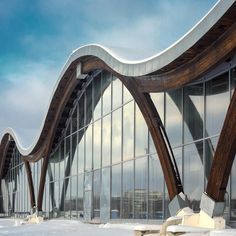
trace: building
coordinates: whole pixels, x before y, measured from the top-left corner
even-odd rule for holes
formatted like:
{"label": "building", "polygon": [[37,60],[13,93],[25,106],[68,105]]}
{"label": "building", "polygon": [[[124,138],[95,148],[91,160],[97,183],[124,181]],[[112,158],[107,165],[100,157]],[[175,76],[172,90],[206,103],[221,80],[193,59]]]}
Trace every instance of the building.
{"label": "building", "polygon": [[236,58],[236,4],[234,0],[221,0],[213,8],[194,28],[172,46],[160,54],[142,61],[126,62],[117,57],[110,49],[97,45],[88,45],[74,51],[64,67],[56,85],[40,135],[28,150],[23,149],[18,142],[13,130],[8,129],[2,138],[0,146],[0,176],[1,180],[0,211],[3,216],[17,215],[24,216],[35,209],[50,218],[56,217],[79,218],[84,220],[106,222],[112,220],[161,220],[169,216],[168,204],[181,192],[186,193],[193,211],[199,211],[203,191],[216,202],[226,202],[224,214],[233,223],[236,219],[236,166],[233,162],[236,150]]}

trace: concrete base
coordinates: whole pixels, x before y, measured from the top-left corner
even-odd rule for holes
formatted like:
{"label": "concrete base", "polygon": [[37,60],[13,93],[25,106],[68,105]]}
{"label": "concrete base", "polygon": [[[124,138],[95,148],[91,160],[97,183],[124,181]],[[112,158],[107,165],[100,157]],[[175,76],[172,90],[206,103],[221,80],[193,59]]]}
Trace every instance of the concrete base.
{"label": "concrete base", "polygon": [[178,212],[184,208],[189,206],[189,203],[187,197],[184,193],[180,192],[182,193],[180,193],[174,197],[170,203],[169,204],[169,209],[171,216],[175,216]]}
{"label": "concrete base", "polygon": [[201,210],[202,210],[206,213],[211,217],[216,217],[220,216],[221,217],[223,216],[225,207],[225,203],[223,202],[217,202],[215,201],[211,198],[205,193],[203,193],[202,196],[200,206]]}

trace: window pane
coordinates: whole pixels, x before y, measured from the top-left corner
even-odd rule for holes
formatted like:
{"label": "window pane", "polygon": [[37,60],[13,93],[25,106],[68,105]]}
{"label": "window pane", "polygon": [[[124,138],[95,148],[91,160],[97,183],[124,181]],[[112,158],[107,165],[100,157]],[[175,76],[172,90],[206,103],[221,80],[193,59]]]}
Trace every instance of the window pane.
{"label": "window pane", "polygon": [[72,135],[72,146],[71,161],[71,175],[77,175],[77,168],[78,156],[77,141],[77,133],[76,133]]}
{"label": "window pane", "polygon": [[132,161],[127,162],[123,163],[123,192],[122,205],[122,218],[133,218],[133,202],[134,178],[134,162]]}
{"label": "window pane", "polygon": [[110,165],[111,147],[111,117],[112,116],[108,115],[103,118],[102,133],[102,165],[105,166]]}
{"label": "window pane", "polygon": [[204,110],[204,105],[203,88],[203,84],[198,84],[196,85],[186,86],[184,89],[184,122],[185,120],[184,127],[184,136],[185,142],[189,142],[194,140],[201,139],[203,136],[203,132]]}
{"label": "window pane", "polygon": [[123,103],[129,102],[129,101],[133,100],[133,97],[132,96],[126,87],[123,85],[123,101],[124,99]]}
{"label": "window pane", "polygon": [[122,124],[121,109],[118,109],[112,113],[112,163],[116,163],[121,161],[121,130]]}
{"label": "window pane", "polygon": [[151,98],[154,104],[159,115],[161,119],[163,124],[164,124],[164,94],[163,92],[161,93],[150,93]]}
{"label": "window pane", "polygon": [[121,195],[121,166],[120,164],[118,165],[112,166],[112,182],[111,199],[111,217],[112,219],[116,219],[120,218],[120,213]]}
{"label": "window pane", "polygon": [[133,154],[134,148],[134,103],[133,101],[124,106],[123,111],[123,160],[125,160],[130,159],[134,157],[134,152]]}
{"label": "window pane", "polygon": [[73,218],[77,218],[77,176],[75,176],[71,178],[71,217]]}
{"label": "window pane", "polygon": [[116,108],[121,106],[122,102],[122,85],[121,81],[117,78],[113,76],[112,89],[112,108],[113,110],[116,109]]}
{"label": "window pane", "polygon": [[197,143],[185,146],[184,149],[184,189],[189,199],[190,203],[190,207],[195,211],[199,211],[199,206],[202,193],[204,189],[204,180],[203,159],[203,143],[201,142],[197,142]]}
{"label": "window pane", "polygon": [[70,178],[66,178],[64,181],[65,195],[64,207],[65,211],[65,216],[66,218],[70,218],[71,201],[70,196],[70,180],[71,182]]}
{"label": "window pane", "polygon": [[94,178],[93,187],[94,185],[93,194],[93,200],[94,214],[94,218],[99,218],[100,216],[100,189],[101,191],[100,186],[100,170],[96,170],[95,172],[94,170]]}
{"label": "window pane", "polygon": [[84,175],[82,174],[78,176],[78,194],[77,203],[78,217],[81,218],[83,217],[83,205],[84,189]]}
{"label": "window pane", "polygon": [[148,152],[148,129],[146,123],[142,114],[140,110],[136,104],[135,108],[136,108],[135,114],[136,112],[135,119],[135,154],[136,158],[137,156],[146,155]]}
{"label": "window pane", "polygon": [[93,107],[92,96],[92,82],[86,89],[86,121],[85,125],[87,125],[91,123],[92,119],[93,112],[92,105]]}
{"label": "window pane", "polygon": [[79,112],[79,129],[83,128],[85,124],[85,97],[84,95],[80,98],[78,106]]}
{"label": "window pane", "polygon": [[94,133],[93,137],[94,153],[94,157],[93,155],[94,161],[94,169],[100,168],[101,162],[101,120],[99,120],[94,123]]}
{"label": "window pane", "polygon": [[228,72],[227,72],[211,80],[206,83],[206,136],[211,136],[220,133],[224,120],[228,106],[229,102],[229,87],[228,76]]}
{"label": "window pane", "polygon": [[135,182],[134,199],[135,197],[134,204],[134,215],[136,219],[147,219],[148,216],[147,211],[147,203],[148,183],[148,166],[147,157],[143,157],[145,158],[140,158],[135,160]]}
{"label": "window pane", "polygon": [[93,154],[92,149],[92,125],[88,126],[88,127],[86,131],[86,154],[85,152],[86,156],[86,163],[85,167],[87,171],[92,169],[92,152]]}
{"label": "window pane", "polygon": [[103,99],[103,116],[110,112],[111,110],[111,87],[112,77],[111,73],[104,71],[102,73],[103,80],[102,78],[102,83]]}
{"label": "window pane", "polygon": [[230,199],[231,197],[230,206],[231,209],[230,214],[230,219],[235,221],[236,219],[236,187],[235,189],[236,183],[236,162],[234,161],[231,172],[231,194]]}
{"label": "window pane", "polygon": [[107,222],[110,218],[110,167],[106,168],[103,168],[102,171],[102,178],[101,195],[101,204],[100,209],[101,207],[101,213],[100,217],[103,222]]}
{"label": "window pane", "polygon": [[80,132],[79,130],[78,137],[79,146],[78,155],[78,169],[79,173],[83,172],[84,170],[84,166],[85,162],[84,161],[85,155],[84,144],[85,146],[84,137],[84,130],[83,128]]}
{"label": "window pane", "polygon": [[93,91],[94,107],[94,113],[93,111],[94,120],[96,120],[100,118],[101,116],[101,103],[102,105],[101,100],[101,74],[99,74],[93,81]]}
{"label": "window pane", "polygon": [[74,111],[73,110],[72,119],[72,133],[76,132],[78,130],[77,123],[78,119],[77,118],[77,105]]}
{"label": "window pane", "polygon": [[164,216],[163,211],[163,202],[164,178],[161,166],[158,157],[155,155],[150,155],[149,158],[149,192],[148,196],[149,200],[149,219],[163,219]]}
{"label": "window pane", "polygon": [[67,138],[65,140],[65,158],[64,162],[65,168],[65,177],[69,176],[71,171],[70,159],[71,157],[70,147],[70,143],[71,137]]}
{"label": "window pane", "polygon": [[171,91],[166,94],[166,126],[167,134],[169,138],[169,140],[172,146],[173,147],[182,143],[182,89],[177,90]]}

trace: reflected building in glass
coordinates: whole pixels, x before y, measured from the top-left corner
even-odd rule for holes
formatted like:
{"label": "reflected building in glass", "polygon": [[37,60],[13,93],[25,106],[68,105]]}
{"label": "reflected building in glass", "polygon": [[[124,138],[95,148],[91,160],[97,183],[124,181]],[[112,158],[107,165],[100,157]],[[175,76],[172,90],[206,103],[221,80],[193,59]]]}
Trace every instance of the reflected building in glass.
{"label": "reflected building in glass", "polygon": [[[106,68],[97,68],[88,73],[85,79],[77,79],[75,73],[71,75],[73,80],[78,80],[78,84],[73,89],[73,94],[68,99],[58,117],[56,129],[50,150],[43,189],[42,214],[49,218],[63,217],[83,220],[87,222],[103,222],[128,220],[132,221],[163,220],[170,216],[168,208],[169,196],[162,167],[150,127],[147,116],[143,111],[140,97],[136,98],[126,78],[114,68],[110,70]],[[158,113],[164,129],[167,135],[185,192],[190,202],[190,206],[195,212],[199,211],[201,196],[207,185],[214,154],[231,99],[236,86],[236,54],[231,54],[230,59],[221,61],[193,80],[178,86],[158,91],[151,90],[143,92],[149,98]],[[7,167],[1,163],[1,187],[0,206],[1,214],[5,216],[17,215],[24,216],[32,211],[31,198],[25,165],[26,161],[15,143],[7,154],[8,162]],[[236,220],[236,167],[234,163],[227,189],[226,202],[226,215],[232,221]],[[36,208],[39,201],[42,171],[45,166],[45,155],[33,161],[29,161],[32,174]],[[134,76],[128,79],[135,80]],[[197,51],[196,56],[201,53]]]}

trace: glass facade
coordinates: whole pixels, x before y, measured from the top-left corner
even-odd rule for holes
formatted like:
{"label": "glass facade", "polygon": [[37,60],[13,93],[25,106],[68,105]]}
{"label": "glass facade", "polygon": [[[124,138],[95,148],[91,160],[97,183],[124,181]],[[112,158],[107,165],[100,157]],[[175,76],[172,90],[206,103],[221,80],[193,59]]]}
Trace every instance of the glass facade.
{"label": "glass facade", "polygon": [[[162,169],[150,134],[142,113],[131,95],[118,78],[103,70],[87,85],[83,94],[79,94],[68,119],[64,134],[50,156],[43,202],[43,213],[50,218],[57,217],[76,218],[83,219],[87,221],[96,220],[103,222],[111,220],[132,219],[161,220],[169,216],[168,207],[168,195],[164,180]],[[160,93],[150,93],[151,97],[165,127],[173,150],[186,193],[194,210],[198,212],[201,195],[206,186],[214,153],[230,99],[236,83],[235,68],[210,78],[205,78],[199,82],[179,89]],[[1,185],[1,211],[6,215],[16,213],[23,215],[30,211],[29,193],[25,168],[16,147],[13,152],[9,170]],[[236,220],[236,192],[233,186],[236,181],[236,176],[233,172],[231,177],[229,191],[231,220]],[[41,161],[31,164],[36,197],[39,185],[41,165]]]}

